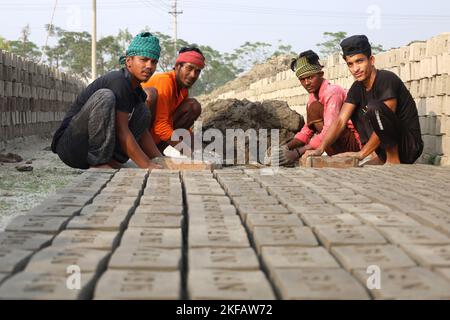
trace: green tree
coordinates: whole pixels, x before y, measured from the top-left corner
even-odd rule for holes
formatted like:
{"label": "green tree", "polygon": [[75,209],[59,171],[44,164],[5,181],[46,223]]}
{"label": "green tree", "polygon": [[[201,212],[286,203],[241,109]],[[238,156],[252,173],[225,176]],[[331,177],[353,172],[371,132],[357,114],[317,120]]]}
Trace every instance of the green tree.
{"label": "green tree", "polygon": [[[159,39],[161,47],[161,54],[160,59],[158,65],[158,71],[166,72],[172,70],[174,66],[176,58],[175,54],[174,43],[173,38],[165,34],[158,32],[151,32]],[[188,42],[182,39],[177,39],[177,48],[178,50],[185,46],[187,46],[190,44]]]}
{"label": "green tree", "polygon": [[286,44],[283,43],[282,40],[278,40],[278,45],[274,53],[273,52],[273,56],[289,55],[293,55],[297,54],[292,50],[292,45]]}
{"label": "green tree", "polygon": [[55,26],[54,30],[57,43],[55,47],[49,49],[60,61],[59,65],[67,71],[76,74],[87,81],[91,76],[91,35],[87,32],[71,32]]}
{"label": "green tree", "polygon": [[[58,69],[61,67],[61,60],[65,50],[59,43],[51,48],[49,45],[45,45],[42,47],[43,53],[44,53],[46,58],[46,62],[49,66],[54,67]],[[45,27],[48,33],[49,38],[57,38],[57,34],[54,25],[49,25],[48,23]]]}
{"label": "green tree", "polygon": [[[206,67],[202,72],[201,76],[191,91],[192,96],[210,92],[215,89],[236,78],[239,73],[249,70],[254,64],[264,62],[273,55],[292,54],[292,47],[279,41],[276,47],[264,42],[247,42],[230,54],[220,52],[208,46],[197,45],[204,54],[207,61]],[[91,75],[91,35],[87,32],[72,32],[53,26],[45,26],[57,44],[43,48],[47,63],[52,66],[77,75],[89,81]],[[133,38],[132,34],[127,29],[119,30],[118,35],[103,37],[97,41],[97,68],[99,76],[120,67],[118,62],[120,56],[124,54]],[[159,38],[161,47],[161,54],[157,71],[164,72],[172,70],[176,58],[173,38],[163,33],[152,31],[147,27],[142,31],[149,31]],[[186,40],[177,39],[177,48],[190,45]]]}
{"label": "green tree", "polygon": [[207,62],[205,68],[202,73],[199,79],[191,90],[191,94],[194,96],[210,92],[215,89],[236,78],[237,71],[233,64],[229,64],[225,56],[216,50],[208,46],[199,46],[199,48],[203,53],[205,57]]}
{"label": "green tree", "polygon": [[112,36],[108,36],[100,39],[97,43],[97,70],[99,75],[103,75],[112,70],[120,68],[119,60],[120,56],[124,54],[121,50],[121,46],[120,45],[117,37]]}
{"label": "green tree", "polygon": [[118,35],[116,36],[116,40],[119,47],[120,52],[120,56],[125,54],[126,51],[133,38],[133,35],[129,32],[128,28],[124,28],[126,29],[119,29]]}
{"label": "green tree", "polygon": [[2,50],[9,51],[11,50],[9,42],[4,38],[5,37],[0,36],[0,49]]}
{"label": "green tree", "polygon": [[249,70],[256,64],[262,63],[268,59],[272,54],[272,45],[268,43],[260,42],[256,42],[252,43],[247,41],[242,45],[238,48],[233,51],[229,56],[228,54],[227,60],[232,63],[239,73],[245,72]]}
{"label": "green tree", "polygon": [[54,67],[58,69],[61,67],[61,63],[62,57],[65,51],[64,47],[60,46],[61,45],[57,45],[53,47],[47,46],[43,46],[43,51],[46,57],[46,62],[49,66]]}
{"label": "green tree", "polygon": [[372,48],[372,52],[375,56],[377,54],[385,51],[382,45],[378,44],[380,45],[371,44]]}
{"label": "green tree", "polygon": [[[203,46],[195,44],[191,44],[182,39],[177,39],[177,48],[178,50],[186,46],[197,46],[204,54],[207,62],[205,68],[202,72],[200,77],[189,93],[193,96],[210,92],[216,88],[235,78],[236,76],[236,70],[233,64],[230,64],[225,57],[225,55],[208,46]],[[141,31],[149,31],[159,39],[161,47],[161,55],[158,64],[158,72],[166,72],[172,70],[175,64],[176,56],[174,46],[174,41],[172,37],[166,34],[159,32],[151,31],[148,26]]]}
{"label": "green tree", "polygon": [[40,58],[42,54],[37,45],[28,39],[31,33],[29,25],[26,25],[22,30],[19,40],[13,41],[8,41],[11,52],[16,54],[29,60],[35,61],[37,62]]}
{"label": "green tree", "polygon": [[339,31],[341,32],[324,32],[323,35],[325,37],[325,41],[321,43],[318,43],[317,46],[319,50],[322,55],[322,57],[328,57],[328,56],[341,51],[340,43],[347,37],[347,32]]}
{"label": "green tree", "polygon": [[[339,31],[341,32],[324,32],[323,35],[325,38],[325,42],[319,43],[317,45],[322,56],[324,58],[337,52],[341,52],[340,44],[347,36],[347,32]],[[377,54],[381,52],[385,51],[382,45],[378,44],[371,43],[372,51],[373,54]]]}
{"label": "green tree", "polygon": [[[86,80],[91,79],[91,35],[87,32],[71,32],[55,26],[51,31],[50,35],[56,38],[57,42],[55,46],[43,48],[47,58],[47,62],[52,66],[65,69],[67,71],[78,75]],[[101,38],[97,42],[97,69],[99,77],[112,70],[119,68],[119,58],[124,52],[121,47],[120,40],[127,36],[125,31],[119,37],[109,36]]]}

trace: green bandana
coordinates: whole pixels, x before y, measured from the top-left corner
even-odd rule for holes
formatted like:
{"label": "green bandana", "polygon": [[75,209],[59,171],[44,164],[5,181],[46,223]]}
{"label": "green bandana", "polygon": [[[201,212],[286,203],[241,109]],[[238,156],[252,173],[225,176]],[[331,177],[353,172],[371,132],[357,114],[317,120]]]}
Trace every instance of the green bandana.
{"label": "green bandana", "polygon": [[318,73],[322,71],[322,66],[315,64],[310,64],[306,56],[299,58],[296,63],[295,71],[297,78],[301,79],[312,75]]}
{"label": "green bandana", "polygon": [[144,32],[137,35],[132,41],[126,52],[125,56],[121,56],[119,61],[121,65],[125,64],[126,57],[131,56],[142,56],[157,60],[159,61],[161,48],[159,42],[158,38],[157,38],[148,32]]}

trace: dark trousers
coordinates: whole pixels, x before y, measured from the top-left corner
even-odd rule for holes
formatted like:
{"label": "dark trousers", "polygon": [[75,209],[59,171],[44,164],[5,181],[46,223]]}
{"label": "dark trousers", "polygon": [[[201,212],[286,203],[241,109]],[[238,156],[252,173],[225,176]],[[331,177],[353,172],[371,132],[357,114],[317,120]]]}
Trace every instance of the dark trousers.
{"label": "dark trousers", "polygon": [[[56,151],[61,160],[70,167],[83,169],[87,169],[92,166],[103,164],[107,163],[113,159],[119,162],[124,163],[128,161],[129,157],[122,149],[119,142],[116,138],[115,125],[116,100],[113,92],[108,89],[100,89],[94,93],[77,114],[73,117],[68,127],[59,140],[56,147]],[[150,113],[144,102],[135,108],[129,121],[129,129],[137,141],[144,131],[148,130],[150,122]]]}
{"label": "dark trousers", "polygon": [[368,110],[366,115],[374,131],[381,141],[380,147],[376,151],[377,154],[382,161],[386,161],[386,148],[398,145],[399,157],[402,164],[411,164],[415,163],[422,153],[424,146],[423,141],[419,132],[414,132],[405,128],[403,123],[401,123],[395,113],[382,101],[373,101],[368,104]]}
{"label": "dark trousers", "polygon": [[[201,113],[201,105],[197,100],[192,98],[188,98],[179,105],[172,115],[173,127],[174,130],[179,129],[184,129],[189,130],[193,126],[195,122],[199,117]],[[162,141],[157,144],[157,147],[162,154],[169,145],[168,141]],[[156,110],[152,110],[151,115],[151,126],[153,127],[156,114]],[[154,107],[156,109],[156,103]]]}
{"label": "dark trousers", "polygon": [[[333,144],[325,149],[326,154],[330,156],[342,153],[349,152],[355,152],[360,151],[361,148],[355,135],[350,128],[346,127],[341,134]],[[314,133],[319,134],[322,132],[324,124],[324,106],[320,102],[316,101],[309,105],[307,112],[307,120],[308,126]]]}

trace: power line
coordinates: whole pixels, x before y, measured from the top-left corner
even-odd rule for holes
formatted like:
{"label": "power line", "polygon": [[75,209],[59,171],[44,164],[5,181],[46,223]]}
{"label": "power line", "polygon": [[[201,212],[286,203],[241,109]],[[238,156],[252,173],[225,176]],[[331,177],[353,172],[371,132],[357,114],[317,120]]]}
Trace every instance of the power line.
{"label": "power line", "polygon": [[[363,19],[367,18],[366,12],[345,12],[310,10],[295,8],[270,7],[264,6],[252,6],[240,4],[221,3],[213,2],[191,1],[187,0],[183,2],[185,7],[194,8],[198,10],[215,11],[223,11],[246,14],[256,15],[260,14],[274,16],[288,16],[305,17],[328,18]],[[450,20],[450,15],[434,14],[424,15],[426,14],[386,14],[382,13],[382,18],[386,20],[391,19],[412,21],[423,20]],[[47,10],[50,6],[42,5],[37,5],[34,1],[33,3],[7,4],[0,4],[1,10],[23,10],[27,9],[36,10]],[[102,9],[115,9],[129,7],[131,3],[136,3],[136,1],[131,0],[112,3],[102,4]],[[162,11],[166,11],[170,6],[162,0],[155,0],[151,3],[147,0],[145,6]],[[86,4],[72,3],[66,3],[63,5],[59,5],[59,9],[69,7],[73,5],[82,6],[86,6]],[[144,3],[142,0],[140,3]]]}
{"label": "power line", "polygon": [[[47,48],[48,44],[48,41],[51,30],[53,28],[53,24],[55,13],[57,6],[58,0],[55,0],[55,4],[54,5],[52,14],[50,22],[48,26],[48,31],[46,37],[45,44],[44,48]],[[41,63],[44,52],[44,50],[42,50],[41,55],[39,61],[39,63]]]}
{"label": "power line", "polygon": [[166,11],[163,7],[152,4],[149,1],[143,0],[138,1],[141,2],[145,6],[151,9],[155,9],[162,13],[166,13]]}
{"label": "power line", "polygon": [[92,83],[97,77],[97,52],[96,54],[97,46],[97,5],[96,0],[92,0],[92,29],[91,42],[92,40],[91,49],[91,75]]}
{"label": "power line", "polygon": [[167,9],[171,8],[170,7],[170,5],[166,3],[162,0],[158,0],[158,1],[161,5]]}
{"label": "power line", "polygon": [[[48,5],[37,5],[34,1],[33,3],[5,4],[0,4],[0,9],[3,11],[21,11],[25,10],[40,11],[42,10],[45,11],[52,7]],[[130,7],[130,4],[135,5],[144,2],[137,0],[131,0],[129,1],[124,1],[113,3],[102,3],[101,6],[102,10],[129,8],[131,10],[136,10],[136,8]],[[67,9],[76,6],[82,8],[91,8],[85,3],[65,3],[59,5],[57,9]],[[165,12],[169,6],[166,5],[155,2],[150,4],[152,8],[159,8]]]}
{"label": "power line", "polygon": [[183,13],[183,11],[178,11],[177,6],[177,0],[173,0],[173,4],[172,11],[169,11],[169,15],[170,14],[173,16],[174,20],[173,24],[174,26],[174,55],[176,58],[177,54],[177,40],[178,34],[177,36],[178,23],[177,19],[178,15],[184,14]]}
{"label": "power line", "polygon": [[[366,19],[368,15],[364,12],[344,12],[328,11],[308,10],[292,8],[269,7],[257,6],[253,6],[224,3],[215,3],[196,1],[195,2],[189,1],[185,1],[185,7],[192,7],[197,9],[213,11],[226,11],[240,13],[275,15],[291,15],[307,17],[310,16],[320,18],[330,17],[343,18],[343,17],[350,18],[355,18]],[[423,19],[449,19],[450,15],[422,15],[400,14],[383,14],[382,17],[396,19],[401,18],[410,20]]]}

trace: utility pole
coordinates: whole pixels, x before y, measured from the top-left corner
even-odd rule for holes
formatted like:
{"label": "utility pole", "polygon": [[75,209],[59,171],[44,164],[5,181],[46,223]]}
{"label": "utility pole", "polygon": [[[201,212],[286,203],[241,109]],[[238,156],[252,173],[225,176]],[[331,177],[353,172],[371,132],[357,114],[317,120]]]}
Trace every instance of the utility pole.
{"label": "utility pole", "polygon": [[183,11],[178,11],[177,8],[177,0],[173,0],[172,11],[169,12],[169,14],[173,15],[174,19],[173,23],[174,35],[174,57],[176,58],[178,50],[177,49],[177,16],[183,13]]}
{"label": "utility pole", "polygon": [[97,58],[96,53],[96,49],[97,39],[96,41],[97,36],[96,19],[96,0],[92,0],[93,10],[92,31],[91,40],[92,38],[91,53],[91,70],[92,76],[91,78],[93,82],[97,77],[97,69],[96,62]]}

